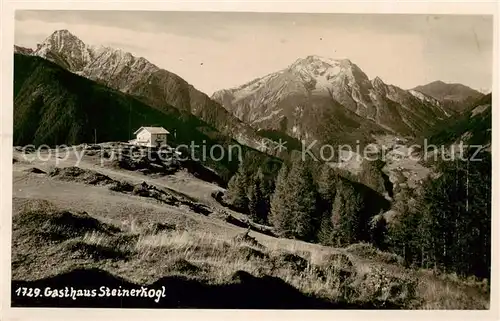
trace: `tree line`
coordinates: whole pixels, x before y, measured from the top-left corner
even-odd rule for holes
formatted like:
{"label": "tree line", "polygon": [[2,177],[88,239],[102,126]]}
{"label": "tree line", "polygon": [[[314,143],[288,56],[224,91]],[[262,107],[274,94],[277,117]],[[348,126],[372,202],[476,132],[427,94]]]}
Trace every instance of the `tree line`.
{"label": "tree line", "polygon": [[[336,168],[310,160],[305,160],[295,153],[287,161],[262,163],[251,155],[242,162],[237,172],[230,180],[225,197],[226,201],[258,223],[272,225],[279,236],[324,244],[330,246],[344,246],[359,242],[370,242],[381,250],[393,252],[403,257],[408,266],[431,268],[463,275],[476,275],[482,277],[489,277],[490,260],[491,196],[491,153],[483,152],[481,162],[455,160],[442,162],[438,167],[439,177],[425,180],[419,189],[413,190],[407,188],[399,191],[392,200],[392,188],[381,170],[384,163],[363,161],[360,173],[355,177],[347,176]],[[398,214],[389,221],[383,214],[390,208]]]}
{"label": "tree line", "polygon": [[432,268],[446,272],[452,272],[463,276],[474,275],[484,278],[490,278],[491,253],[491,155],[488,151],[477,156],[481,161],[464,160],[444,161],[438,165],[439,177],[435,179],[427,179],[420,190],[414,191],[405,191],[401,201],[396,204],[399,214],[399,218],[388,231],[385,246],[390,250],[402,256],[408,265],[426,268]]}
{"label": "tree line", "polygon": [[[290,159],[280,164],[266,164],[262,166],[250,156],[243,161],[237,172],[230,180],[225,198],[226,202],[242,212],[248,214],[251,219],[258,223],[272,225],[279,236],[299,239],[312,242],[318,242],[328,245],[342,245],[360,241],[369,241],[369,218],[383,207],[387,208],[389,203],[374,190],[347,178],[337,170],[326,164],[320,164],[309,159],[304,160],[299,153],[292,153]],[[366,166],[366,177],[378,188],[383,185],[382,178],[376,179],[375,167]]]}

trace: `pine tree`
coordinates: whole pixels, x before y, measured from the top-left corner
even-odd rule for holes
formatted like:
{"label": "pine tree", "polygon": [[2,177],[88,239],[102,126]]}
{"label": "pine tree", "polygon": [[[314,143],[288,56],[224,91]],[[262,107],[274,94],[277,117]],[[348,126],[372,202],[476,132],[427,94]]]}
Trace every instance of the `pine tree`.
{"label": "pine tree", "polygon": [[269,183],[266,184],[266,178],[265,178],[261,168],[260,167],[254,178],[253,176],[252,183],[248,189],[248,195],[249,205],[248,203],[249,214],[252,219],[257,223],[266,224],[269,212],[269,194],[263,194],[268,193],[269,189]]}
{"label": "pine tree", "polygon": [[334,170],[330,165],[325,163],[321,167],[317,181],[318,187],[318,192],[320,196],[326,199],[333,198],[332,191],[334,194],[334,188],[337,181],[337,175]]}
{"label": "pine tree", "polygon": [[327,246],[331,246],[335,245],[335,241],[334,228],[332,220],[332,216],[331,212],[324,212],[322,216],[320,226],[317,235],[317,240],[322,244]]}
{"label": "pine tree", "polygon": [[420,228],[422,220],[422,213],[418,211],[415,211],[408,207],[407,203],[401,203],[398,210],[399,214],[399,220],[391,227],[390,232],[391,246],[393,251],[400,255],[404,258],[407,265],[418,265],[422,239],[420,233]]}
{"label": "pine tree", "polygon": [[292,221],[292,235],[298,239],[311,240],[314,238],[315,226],[318,226],[321,217],[317,215],[317,209],[316,204],[317,200],[316,187],[314,183],[312,175],[308,168],[307,161],[296,157],[293,161],[291,170],[288,177],[288,188],[290,197],[289,204],[289,208]]}
{"label": "pine tree", "polygon": [[261,199],[260,190],[260,181],[257,176],[252,180],[252,184],[248,187],[248,196],[247,194],[248,202],[248,213],[250,217],[253,221],[257,221],[259,208],[258,209],[259,200]]}
{"label": "pine tree", "polygon": [[339,176],[331,166],[325,163],[321,168],[320,174],[318,180],[318,193],[322,200],[326,203],[327,209],[331,211],[331,206],[335,197],[336,186],[339,179]]}
{"label": "pine tree", "polygon": [[260,167],[257,175],[261,177],[260,190],[260,194],[262,197],[260,204],[259,202],[259,207],[261,210],[262,215],[260,217],[260,222],[263,224],[267,224],[270,211],[271,208],[270,204],[272,195],[274,191],[275,177],[269,174],[265,175],[262,169]]}
{"label": "pine tree", "polygon": [[358,241],[362,238],[361,231],[362,222],[360,222],[361,212],[363,209],[363,200],[360,194],[357,193],[351,184],[344,181],[339,181],[335,198],[332,209],[332,218],[334,230],[335,243],[338,245],[344,245],[353,243]]}
{"label": "pine tree", "polygon": [[488,277],[490,269],[490,257],[491,199],[491,154],[485,153],[481,155],[483,161],[458,160],[442,162],[439,167],[442,174],[438,179],[428,182],[425,189],[424,200],[428,209],[428,232],[431,236],[432,242],[432,259],[437,267],[445,271],[455,272],[464,275],[473,274],[483,277]]}
{"label": "pine tree", "polygon": [[290,214],[291,214],[288,207],[289,203],[290,195],[288,192],[288,185],[287,180],[289,172],[288,166],[284,163],[283,163],[276,180],[275,189],[270,201],[271,209],[269,217],[269,221],[275,228],[276,232],[280,235],[285,237],[289,235],[291,231],[291,223],[292,225]]}
{"label": "pine tree", "polygon": [[491,259],[490,255],[491,207],[491,155],[486,153],[482,162],[463,161],[457,160],[443,162],[437,167],[441,175],[435,180],[428,179],[423,183],[422,193],[397,204],[397,209],[400,214],[397,224],[390,228],[391,249],[404,257],[407,264],[427,268],[433,267],[446,272],[454,272],[461,275],[475,275],[489,278]]}
{"label": "pine tree", "polygon": [[321,215],[321,219],[318,228],[317,239],[321,244],[328,245],[334,245],[333,236],[334,230],[332,220],[332,207],[336,193],[336,187],[339,180],[339,176],[329,164],[322,164],[317,180],[318,190],[318,201],[317,205],[318,211]]}
{"label": "pine tree", "polygon": [[248,182],[247,173],[245,173],[242,165],[241,164],[238,170],[229,181],[226,194],[224,198],[226,202],[230,204],[239,210],[243,212],[247,212],[248,208],[248,197],[247,192]]}
{"label": "pine tree", "polygon": [[320,222],[321,217],[316,209],[317,195],[316,188],[310,171],[309,171],[307,162],[296,156],[292,158],[291,170],[284,164],[276,180],[276,187],[271,202],[271,211],[270,220],[277,232],[284,236],[296,238],[310,241],[315,239],[316,229]]}

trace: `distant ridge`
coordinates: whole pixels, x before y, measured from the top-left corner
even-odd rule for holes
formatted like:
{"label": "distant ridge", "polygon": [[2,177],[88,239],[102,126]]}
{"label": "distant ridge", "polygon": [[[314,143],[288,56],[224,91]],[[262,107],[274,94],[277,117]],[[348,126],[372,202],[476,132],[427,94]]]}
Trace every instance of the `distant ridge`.
{"label": "distant ridge", "polygon": [[465,85],[457,83],[447,83],[438,80],[425,85],[415,87],[414,90],[418,91],[434,98],[441,102],[442,104],[447,106],[451,110],[458,112],[463,112],[470,104],[484,96],[484,94]]}

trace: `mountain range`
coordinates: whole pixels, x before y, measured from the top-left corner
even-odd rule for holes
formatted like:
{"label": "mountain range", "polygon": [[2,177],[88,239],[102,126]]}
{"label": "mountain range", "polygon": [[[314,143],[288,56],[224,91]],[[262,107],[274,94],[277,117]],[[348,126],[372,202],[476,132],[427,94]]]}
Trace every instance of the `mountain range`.
{"label": "mountain range", "polygon": [[[164,126],[173,133],[169,139],[169,145],[174,147],[181,144],[189,146],[194,142],[200,147],[203,143],[208,151],[214,145],[220,146],[213,151],[218,159],[220,147],[225,150],[218,161],[200,155],[202,149],[194,149],[194,155],[206,166],[216,171],[223,180],[227,181],[238,168],[239,162],[237,157],[229,152],[228,147],[239,144],[228,136],[221,133],[216,129],[190,113],[165,104],[161,111],[145,103],[136,97],[113,89],[68,71],[60,66],[40,57],[14,53],[14,103],[13,142],[15,146],[33,144],[37,146],[44,144],[52,146],[64,144],[71,145],[94,142],[125,141],[132,138],[133,131],[145,124]],[[242,145],[241,148],[243,156],[252,149]],[[268,155],[255,152],[265,158],[272,159]]]}
{"label": "mountain range", "polygon": [[347,59],[336,60],[314,55],[299,59],[284,69],[254,80],[235,88],[216,91],[212,97],[240,119],[256,128],[267,130],[280,130],[297,139],[318,140],[328,143],[351,142],[357,140],[369,140],[372,133],[383,132],[406,136],[411,136],[435,125],[437,121],[447,118],[451,114],[440,101],[433,97],[417,90],[404,90],[396,86],[384,83],[379,77],[371,79],[354,63]]}
{"label": "mountain range", "polygon": [[199,91],[179,76],[173,73],[158,67],[142,57],[136,57],[127,52],[109,47],[88,45],[67,30],[57,30],[48,37],[30,53],[29,49],[18,47],[14,49],[17,53],[30,54],[47,59],[72,72],[119,91],[139,97],[146,103],[160,110],[164,110],[171,106],[190,113],[218,129],[222,133],[233,137],[239,142],[249,146],[256,147],[261,138],[254,129],[242,122],[205,94]]}
{"label": "mountain range", "polygon": [[203,123],[214,128],[217,132],[250,147],[258,148],[263,137],[283,139],[297,146],[299,140],[338,144],[373,141],[372,135],[378,133],[389,133],[400,136],[411,137],[427,131],[449,117],[466,109],[465,105],[482,97],[481,93],[463,85],[437,82],[407,90],[386,83],[378,77],[371,79],[354,63],[347,59],[333,59],[313,55],[298,59],[286,68],[253,80],[238,87],[217,91],[210,97],[195,88],[179,76],[153,64],[146,59],[118,49],[87,44],[67,30],[57,30],[33,49],[14,46],[16,53],[44,58],[71,72],[128,95],[161,112],[170,113],[173,108],[198,118]]}

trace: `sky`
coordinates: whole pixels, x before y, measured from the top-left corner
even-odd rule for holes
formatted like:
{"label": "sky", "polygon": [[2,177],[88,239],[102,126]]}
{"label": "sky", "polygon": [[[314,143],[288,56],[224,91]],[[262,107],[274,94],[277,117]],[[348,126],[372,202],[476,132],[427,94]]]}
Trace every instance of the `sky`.
{"label": "sky", "polygon": [[384,82],[408,89],[437,80],[452,83],[461,83],[478,90],[490,91],[492,84],[493,34],[493,16],[465,15],[356,14],[265,13],[128,11],[16,11],[15,44],[33,49],[55,30],[66,29],[89,45],[102,45],[115,47],[145,58],[159,67],[176,73],[198,89],[210,95],[217,90],[235,87],[262,76],[285,68],[299,58],[316,55],[337,59],[349,59],[363,70],[370,79],[380,77]]}

